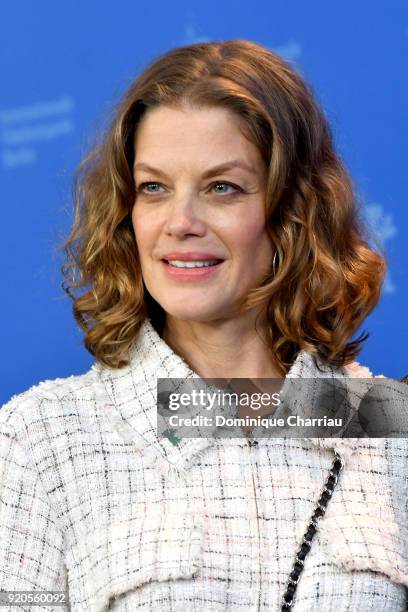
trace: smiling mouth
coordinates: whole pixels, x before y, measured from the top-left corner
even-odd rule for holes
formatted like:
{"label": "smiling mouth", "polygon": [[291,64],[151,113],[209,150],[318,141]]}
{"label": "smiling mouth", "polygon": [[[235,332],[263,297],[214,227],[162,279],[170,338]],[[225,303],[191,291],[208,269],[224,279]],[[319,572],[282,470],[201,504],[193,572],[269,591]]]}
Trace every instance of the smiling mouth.
{"label": "smiling mouth", "polygon": [[183,269],[199,269],[217,266],[225,260],[220,259],[206,260],[168,260],[164,259],[162,260],[172,268]]}

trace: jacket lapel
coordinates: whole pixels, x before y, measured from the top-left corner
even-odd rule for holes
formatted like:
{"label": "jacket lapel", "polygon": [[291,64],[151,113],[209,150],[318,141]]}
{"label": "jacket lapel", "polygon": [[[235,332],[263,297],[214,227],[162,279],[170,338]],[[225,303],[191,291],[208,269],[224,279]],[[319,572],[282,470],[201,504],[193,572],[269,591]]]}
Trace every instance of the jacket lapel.
{"label": "jacket lapel", "polygon": [[[191,459],[213,443],[215,438],[184,438],[176,442],[173,438],[159,437],[157,431],[157,378],[181,378],[186,379],[201,378],[189,366],[186,362],[169,347],[154,329],[150,320],[146,319],[142,325],[138,337],[129,354],[130,358],[128,366],[119,370],[108,368],[96,361],[92,367],[99,377],[102,385],[98,385],[99,400],[105,405],[105,415],[114,426],[120,436],[129,444],[136,453],[142,452],[145,459],[155,463],[163,471],[174,470],[178,471],[188,469]],[[368,370],[354,363],[351,368],[333,368],[318,361],[318,368],[314,363],[311,353],[301,350],[285,378],[331,378],[357,376],[368,378],[372,376]],[[346,461],[356,449],[359,443],[359,438],[309,438],[310,443],[318,448],[336,450]],[[289,381],[285,380],[280,394],[284,394]],[[297,406],[301,413],[303,406]],[[307,403],[308,399],[306,396],[303,401]]]}

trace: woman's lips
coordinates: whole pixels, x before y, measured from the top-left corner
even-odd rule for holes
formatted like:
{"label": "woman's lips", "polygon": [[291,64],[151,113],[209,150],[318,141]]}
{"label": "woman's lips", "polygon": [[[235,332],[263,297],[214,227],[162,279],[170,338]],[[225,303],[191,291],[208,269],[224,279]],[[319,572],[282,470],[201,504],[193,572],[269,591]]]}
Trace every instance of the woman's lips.
{"label": "woman's lips", "polygon": [[176,267],[169,264],[166,260],[162,260],[162,264],[164,267],[165,273],[170,277],[174,279],[185,280],[202,280],[208,278],[217,273],[224,262],[224,260],[219,261],[218,263],[210,266],[206,266],[193,268],[186,268]]}

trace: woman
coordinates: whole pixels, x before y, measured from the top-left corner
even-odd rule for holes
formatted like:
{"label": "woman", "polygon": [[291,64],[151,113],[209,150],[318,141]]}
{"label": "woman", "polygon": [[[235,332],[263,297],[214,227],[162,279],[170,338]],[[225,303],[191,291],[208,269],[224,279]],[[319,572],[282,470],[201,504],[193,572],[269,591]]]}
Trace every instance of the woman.
{"label": "woman", "polygon": [[158,435],[156,391],[158,378],[284,379],[297,378],[372,378],[371,371],[354,361],[367,335],[349,340],[378,301],[385,270],[385,258],[368,246],[349,177],[334,149],[329,127],[308,86],[285,61],[261,46],[243,39],[175,48],[153,62],[129,88],[104,139],[83,162],[78,175],[75,223],[66,243],[65,289],[72,298],[75,318],[85,332],[85,346],[97,359],[87,374],[43,382],[9,401],[0,412],[0,590],[68,591],[72,611],[135,610],[267,610],[328,611],[405,610],[408,573],[406,502],[406,439],[330,438],[289,438],[241,437],[166,438]]}

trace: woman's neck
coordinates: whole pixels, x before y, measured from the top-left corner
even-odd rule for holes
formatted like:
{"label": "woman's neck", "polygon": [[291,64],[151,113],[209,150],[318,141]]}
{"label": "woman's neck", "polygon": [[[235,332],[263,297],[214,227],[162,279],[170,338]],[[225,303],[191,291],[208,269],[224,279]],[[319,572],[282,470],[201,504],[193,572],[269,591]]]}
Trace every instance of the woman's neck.
{"label": "woman's neck", "polygon": [[265,326],[259,325],[255,330],[255,319],[247,316],[211,322],[188,321],[167,317],[163,332],[163,338],[168,345],[187,362],[192,369],[203,378],[283,378],[274,364],[266,339]]}

